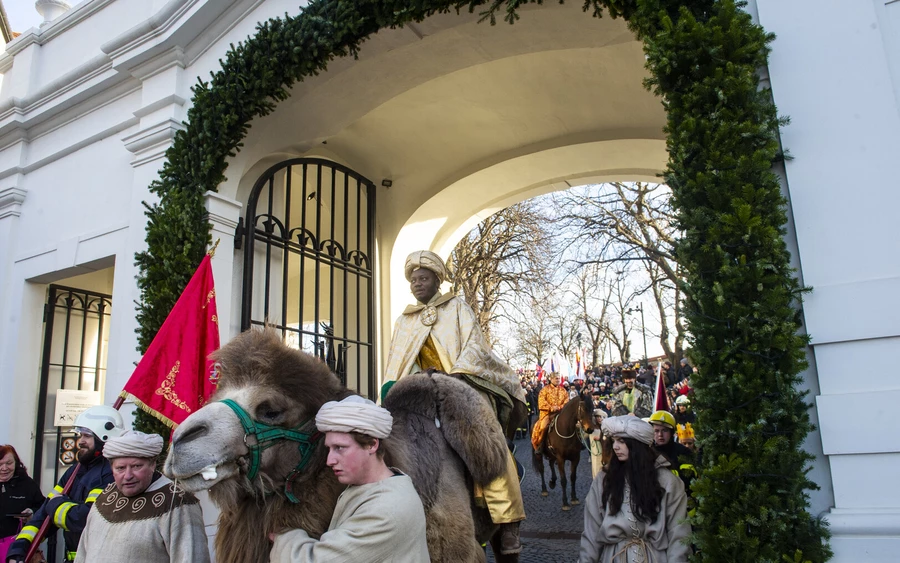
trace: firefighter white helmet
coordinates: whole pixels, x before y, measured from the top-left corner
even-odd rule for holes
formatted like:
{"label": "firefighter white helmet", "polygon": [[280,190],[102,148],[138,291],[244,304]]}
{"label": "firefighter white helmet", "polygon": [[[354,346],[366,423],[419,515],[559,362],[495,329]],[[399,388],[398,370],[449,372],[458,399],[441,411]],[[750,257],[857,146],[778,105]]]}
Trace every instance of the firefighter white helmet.
{"label": "firefighter white helmet", "polygon": [[117,410],[109,406],[103,405],[98,405],[89,408],[78,415],[75,420],[74,424],[76,428],[89,430],[98,439],[105,442],[110,438],[119,436],[126,430],[122,416]]}

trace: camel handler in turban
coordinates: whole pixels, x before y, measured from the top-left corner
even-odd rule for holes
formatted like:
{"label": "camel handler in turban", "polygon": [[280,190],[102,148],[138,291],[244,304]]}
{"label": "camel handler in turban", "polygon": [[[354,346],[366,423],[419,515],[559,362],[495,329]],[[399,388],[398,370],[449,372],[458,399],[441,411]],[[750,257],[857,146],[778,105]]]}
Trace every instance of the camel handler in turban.
{"label": "camel handler in turban", "polygon": [[76,563],[117,563],[125,561],[136,563],[200,562],[209,563],[210,557],[201,508],[197,498],[183,490],[156,470],[157,459],[163,448],[163,439],[158,435],[126,430],[120,436],[108,439],[102,453],[110,462],[114,480],[98,497],[91,510],[77,550]]}
{"label": "camel handler in turban", "polygon": [[391,435],[392,417],[387,410],[360,396],[350,396],[339,402],[329,401],[322,406],[315,419],[317,429],[325,434],[325,444],[328,449],[327,464],[334,472],[339,482],[348,486],[339,498],[327,531],[317,540],[310,537],[304,530],[297,529],[269,536],[274,542],[270,557],[272,563],[317,563],[337,561],[416,563],[429,561],[423,505],[409,477],[386,464],[384,442]]}
{"label": "camel handler in turban", "polygon": [[[396,323],[386,364],[385,383],[382,388],[382,401],[393,383],[405,375],[433,368],[460,377],[477,391],[491,404],[505,436],[511,436],[519,422],[527,413],[525,394],[518,377],[510,367],[492,352],[481,330],[473,310],[464,300],[452,294],[440,294],[440,284],[449,279],[449,273],[442,259],[433,252],[424,250],[411,253],[405,262],[405,275],[417,304],[408,306]],[[476,503],[487,507],[493,522],[501,526],[501,554],[513,554],[521,552],[518,531],[519,523],[526,517],[514,457],[509,452],[506,474],[483,487],[476,486]]]}

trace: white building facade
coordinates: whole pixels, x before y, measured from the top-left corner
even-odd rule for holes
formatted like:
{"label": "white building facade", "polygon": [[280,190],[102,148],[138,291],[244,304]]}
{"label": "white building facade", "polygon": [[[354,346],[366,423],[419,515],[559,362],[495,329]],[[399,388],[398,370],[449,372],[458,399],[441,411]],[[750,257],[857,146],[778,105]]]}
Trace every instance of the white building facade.
{"label": "white building facade", "polygon": [[[476,24],[477,15],[440,15],[398,30],[383,30],[364,44],[358,60],[335,60],[327,71],[294,87],[272,115],[255,120],[239,154],[228,162],[227,179],[206,201],[215,238],[222,239],[213,262],[223,343],[271,310],[284,309],[283,326],[317,334],[323,321],[354,351],[369,350],[343,366],[377,374],[395,319],[410,299],[401,270],[407,252],[430,247],[446,257],[460,237],[489,213],[537,195],[599,180],[653,180],[666,165],[665,118],[660,102],[642,88],[643,49],[621,21],[582,14],[579,4],[525,8],[515,26]],[[164,154],[186,118],[192,86],[217,68],[231,45],[253,35],[257,22],[299,12],[296,0],[89,0],[8,44],[0,58],[0,440],[14,444],[27,461],[38,453],[45,483],[52,477],[58,440],[50,422],[57,388],[96,390],[111,404],[138,361],[134,303],[140,297],[135,278],[134,253],[146,249],[144,202],[154,200],[148,189],[164,162]],[[812,494],[812,512],[830,521],[835,562],[894,561],[900,552],[900,489],[889,483],[900,468],[900,438],[891,429],[893,405],[900,403],[900,382],[892,375],[892,357],[900,350],[900,238],[893,233],[896,210],[900,207],[894,163],[900,153],[900,3],[897,0],[752,0],[747,9],[776,37],[767,74],[780,114],[791,116],[781,140],[794,158],[784,166],[785,188],[792,207],[788,239],[802,282],[815,289],[805,300],[806,329],[812,337],[811,367],[805,375],[817,430],[806,445],[816,456],[811,478],[823,488]],[[333,274],[336,262],[304,270],[302,247],[264,264],[264,252],[251,250],[253,290],[246,289],[248,207],[256,185],[272,213],[322,217],[347,258],[351,238],[365,260],[357,281]],[[299,270],[332,287],[331,296],[354,289],[363,297],[336,304],[285,273],[284,291],[270,300],[259,292],[265,275],[300,260]],[[317,162],[335,163],[324,170],[359,182],[357,195],[323,195],[331,185],[321,168],[313,180],[307,175]],[[378,381],[347,380],[363,393]],[[67,343],[57,350],[45,349],[48,340]],[[291,181],[305,186],[290,199]],[[275,186],[274,197],[265,200],[265,186]],[[347,327],[366,325],[365,337]]]}

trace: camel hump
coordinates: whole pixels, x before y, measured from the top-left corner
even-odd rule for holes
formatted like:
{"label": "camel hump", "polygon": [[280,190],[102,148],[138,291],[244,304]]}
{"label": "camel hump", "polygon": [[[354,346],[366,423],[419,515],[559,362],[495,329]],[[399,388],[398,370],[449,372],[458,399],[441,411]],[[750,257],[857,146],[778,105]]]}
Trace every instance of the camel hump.
{"label": "camel hump", "polygon": [[395,416],[417,415],[428,421],[436,419],[441,433],[448,444],[459,456],[476,483],[487,484],[505,472],[508,450],[505,437],[488,402],[476,391],[463,381],[439,372],[431,373],[423,372],[404,376],[392,387],[384,402],[384,406]]}

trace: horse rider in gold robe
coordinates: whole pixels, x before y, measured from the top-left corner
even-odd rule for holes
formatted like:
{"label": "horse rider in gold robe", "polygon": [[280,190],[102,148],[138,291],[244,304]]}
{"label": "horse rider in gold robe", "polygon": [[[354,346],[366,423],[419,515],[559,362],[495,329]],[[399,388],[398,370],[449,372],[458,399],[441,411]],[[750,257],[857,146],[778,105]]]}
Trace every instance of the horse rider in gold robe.
{"label": "horse rider in gold robe", "polygon": [[[464,300],[452,294],[440,294],[440,283],[449,279],[449,273],[442,259],[431,251],[416,251],[409,255],[405,264],[405,276],[418,303],[407,307],[396,323],[386,363],[385,382],[381,390],[382,401],[393,384],[404,375],[432,368],[461,377],[491,404],[505,435],[510,425],[518,426],[513,413],[526,413],[525,394],[518,377],[510,367],[492,352],[480,328],[473,310]],[[506,473],[483,487],[476,487],[476,502],[486,506],[494,523],[501,526],[501,554],[512,554],[521,552],[518,530],[519,522],[526,517],[514,459],[510,451]]]}
{"label": "horse rider in gold robe", "polygon": [[549,375],[549,385],[545,386],[539,394],[538,400],[539,420],[536,422],[532,432],[532,444],[534,451],[538,452],[552,418],[552,416],[559,412],[569,400],[569,395],[567,391],[559,385],[559,375],[554,372]]}

